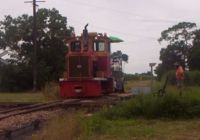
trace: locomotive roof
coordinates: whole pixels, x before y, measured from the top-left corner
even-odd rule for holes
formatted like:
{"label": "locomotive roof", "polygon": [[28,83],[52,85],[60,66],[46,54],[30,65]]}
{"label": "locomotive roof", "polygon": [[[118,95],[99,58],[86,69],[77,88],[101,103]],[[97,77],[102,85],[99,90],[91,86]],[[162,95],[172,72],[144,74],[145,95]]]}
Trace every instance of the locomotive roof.
{"label": "locomotive roof", "polygon": [[[110,40],[111,43],[116,43],[123,42],[123,40],[118,37],[114,36],[110,36],[108,37],[106,33],[102,34],[102,33],[93,32],[89,32],[88,35],[90,37],[100,37]],[[71,40],[78,38],[82,38],[83,36],[83,34],[80,35],[82,36],[75,36],[75,35],[71,37],[65,39],[68,41]]]}

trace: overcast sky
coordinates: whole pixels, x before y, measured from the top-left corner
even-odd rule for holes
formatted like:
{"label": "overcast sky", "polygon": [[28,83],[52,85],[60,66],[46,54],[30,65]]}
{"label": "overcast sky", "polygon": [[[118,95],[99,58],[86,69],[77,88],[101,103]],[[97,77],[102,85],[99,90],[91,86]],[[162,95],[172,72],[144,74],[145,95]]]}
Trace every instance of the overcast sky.
{"label": "overcast sky", "polygon": [[[80,34],[86,23],[89,23],[88,30],[91,32],[95,32],[106,33],[109,35],[120,37],[125,42],[112,45],[112,51],[120,50],[129,56],[129,62],[125,66],[125,72],[130,73],[139,73],[146,72],[150,70],[149,63],[154,62],[159,63],[159,55],[160,49],[165,46],[160,44],[156,41],[160,36],[161,31],[166,29],[171,26],[183,21],[195,22],[198,26],[200,22],[199,14],[200,12],[199,4],[200,6],[200,0],[83,0],[46,0],[46,3],[38,3],[40,8],[55,8],[60,11],[62,15],[68,18],[68,25],[74,27],[76,34]],[[28,14],[32,14],[32,5],[30,4],[24,3],[24,0],[0,0],[1,4],[0,9],[0,20],[4,20],[4,15],[19,16],[25,13]]]}

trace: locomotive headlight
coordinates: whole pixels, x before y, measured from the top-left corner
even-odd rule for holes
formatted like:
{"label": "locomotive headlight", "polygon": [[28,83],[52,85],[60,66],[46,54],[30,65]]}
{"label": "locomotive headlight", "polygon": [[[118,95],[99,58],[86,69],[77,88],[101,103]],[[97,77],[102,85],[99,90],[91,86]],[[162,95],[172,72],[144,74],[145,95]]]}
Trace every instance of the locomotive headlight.
{"label": "locomotive headlight", "polygon": [[80,69],[82,68],[82,65],[78,64],[80,65],[77,65],[77,68]]}
{"label": "locomotive headlight", "polygon": [[83,88],[82,86],[76,86],[75,85],[74,90],[76,93],[81,93]]}
{"label": "locomotive headlight", "polygon": [[80,89],[75,89],[76,94],[77,93],[81,93],[82,90]]}

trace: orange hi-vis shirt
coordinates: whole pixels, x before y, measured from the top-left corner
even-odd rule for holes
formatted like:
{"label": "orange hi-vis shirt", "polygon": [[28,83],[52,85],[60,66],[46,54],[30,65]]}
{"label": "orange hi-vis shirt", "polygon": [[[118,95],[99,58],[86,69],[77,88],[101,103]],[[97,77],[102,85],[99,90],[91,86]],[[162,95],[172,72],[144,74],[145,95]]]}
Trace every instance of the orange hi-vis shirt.
{"label": "orange hi-vis shirt", "polygon": [[179,66],[176,71],[176,79],[181,80],[185,79],[184,78],[184,71],[182,67],[183,66]]}

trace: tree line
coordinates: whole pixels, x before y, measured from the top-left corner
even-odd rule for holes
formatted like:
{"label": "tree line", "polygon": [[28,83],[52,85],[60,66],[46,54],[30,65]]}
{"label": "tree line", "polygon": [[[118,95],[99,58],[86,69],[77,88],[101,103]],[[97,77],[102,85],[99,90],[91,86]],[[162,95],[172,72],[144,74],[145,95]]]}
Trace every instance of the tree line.
{"label": "tree line", "polygon": [[[7,59],[7,65],[0,60],[0,91],[13,91],[30,90],[32,87],[33,76],[32,72],[33,66],[33,36],[32,32],[33,22],[32,23],[33,17],[26,14],[24,14],[15,18],[9,15],[5,16],[4,20],[0,21],[0,49],[7,50],[9,51],[10,55]],[[54,9],[39,9],[37,12],[37,36],[36,40],[37,48],[37,70],[38,72],[37,77],[38,81],[37,88],[39,89],[43,87],[46,82],[53,81],[58,81],[59,77],[61,77],[64,70],[65,56],[67,49],[66,45],[64,41],[66,37],[70,36],[74,29],[67,26],[67,18],[61,15],[58,10]]]}
{"label": "tree line", "polygon": [[[24,14],[15,18],[9,15],[5,16],[4,20],[0,21],[0,49],[4,50],[8,50],[10,54],[6,61],[0,61],[0,91],[16,92],[17,91],[31,90],[33,83],[33,65],[34,61],[33,54],[34,49],[33,42],[33,17],[26,14]],[[65,68],[65,56],[67,52],[67,47],[65,41],[65,39],[71,36],[74,32],[74,28],[67,25],[67,18],[61,15],[55,8],[51,9],[47,9],[43,8],[38,10],[36,14],[37,18],[37,36],[36,40],[37,52],[37,89],[40,89],[44,87],[46,83],[53,81],[58,82],[59,78],[63,76],[63,72]],[[117,56],[124,61],[128,62],[128,55],[124,54],[120,51],[118,51],[113,53],[111,57]]]}
{"label": "tree line", "polygon": [[160,58],[161,62],[157,67],[155,71],[159,79],[167,72],[171,70],[175,70],[175,66],[181,64],[187,72],[188,71],[200,70],[200,29],[198,29],[196,23],[188,22],[181,22],[161,32],[161,37],[157,40],[161,43],[165,42],[167,44],[166,48],[162,48],[160,52]]}
{"label": "tree line", "polygon": [[[33,27],[33,16],[25,14],[17,17],[13,17],[8,14],[0,23],[0,49],[4,50],[8,50],[9,56],[6,61],[7,62],[5,65],[5,61],[0,61],[0,91],[14,91],[31,90],[33,83],[33,75],[32,71],[33,67]],[[62,75],[65,68],[65,55],[67,51],[66,43],[64,41],[66,37],[70,37],[74,32],[74,28],[67,25],[67,18],[61,15],[58,10],[54,9],[46,9],[44,8],[37,11],[37,36],[36,40],[37,48],[37,70],[38,72],[37,77],[38,81],[37,88],[40,89],[48,82],[53,81],[58,81]],[[160,57],[161,63],[157,67],[155,71],[159,79],[163,75],[168,71],[174,69],[175,64],[179,63],[183,65],[183,67],[189,70],[200,70],[200,29],[197,29],[196,23],[186,22],[182,22],[165,30],[161,34],[161,36],[158,40],[160,43],[167,42],[167,47],[161,49],[160,53]],[[128,60],[128,55],[122,55],[124,60]]]}

